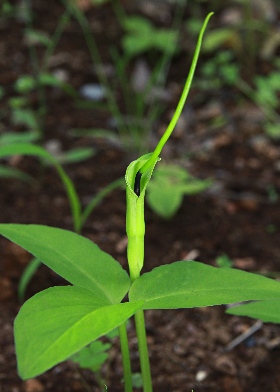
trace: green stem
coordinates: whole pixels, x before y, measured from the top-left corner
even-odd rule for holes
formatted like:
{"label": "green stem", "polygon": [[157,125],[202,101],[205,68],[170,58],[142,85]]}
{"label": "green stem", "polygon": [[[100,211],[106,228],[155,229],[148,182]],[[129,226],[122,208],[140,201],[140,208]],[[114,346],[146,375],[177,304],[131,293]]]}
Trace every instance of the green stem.
{"label": "green stem", "polygon": [[[31,43],[28,47],[30,60],[36,89],[38,93],[38,98],[39,106],[37,111],[34,111],[37,125],[37,129],[36,132],[40,138],[42,138],[45,118],[47,108],[46,101],[46,96],[45,89],[40,80],[40,68],[38,56],[36,50],[35,45]],[[23,4],[25,8],[30,14],[26,23],[25,30],[26,35],[33,30],[32,0],[25,0]]]}
{"label": "green stem", "polygon": [[180,99],[174,114],[165,132],[160,140],[151,157],[142,167],[139,172],[142,174],[150,168],[154,166],[157,161],[162,149],[169,138],[175,127],[181,114],[183,108],[189,92],[192,82],[197,63],[202,43],[203,36],[209,20],[213,13],[213,11],[207,15],[200,32],[195,50],[190,69],[183,91]]}
{"label": "green stem", "polygon": [[137,336],[138,340],[138,344],[140,360],[141,371],[143,386],[143,392],[152,392],[153,389],[152,384],[150,365],[149,359],[147,342],[145,324],[144,314],[143,310],[139,310],[135,315],[135,323]]}
{"label": "green stem", "polygon": [[[152,392],[152,383],[150,367],[146,334],[144,314],[143,310],[139,310],[134,316],[135,320],[136,334],[137,334],[140,363],[143,386],[144,392]],[[142,259],[144,255],[144,231],[143,236],[138,232],[139,236],[129,236],[129,244],[133,250],[132,252],[128,251],[129,266],[136,264],[138,268],[134,269],[130,268],[130,277],[132,282],[139,278],[141,269],[139,266],[143,264]],[[144,222],[144,214],[141,220],[139,215],[137,218]]]}
{"label": "green stem", "polygon": [[123,178],[119,178],[106,186],[99,192],[94,196],[81,214],[77,225],[77,229],[76,232],[79,233],[81,232],[82,228],[89,216],[93,210],[102,200],[102,199],[115,189],[124,185],[124,181]]}
{"label": "green stem", "polygon": [[67,9],[62,16],[60,18],[57,26],[54,33],[51,38],[51,40],[46,49],[45,53],[43,57],[41,73],[43,73],[47,72],[49,64],[49,60],[53,54],[57,46],[60,39],[65,28],[69,22],[71,17],[70,13]]}
{"label": "green stem", "polygon": [[119,331],[121,350],[123,367],[124,381],[125,392],[131,392],[133,391],[132,382],[132,375],[130,359],[128,340],[126,326],[125,322],[119,326]]}

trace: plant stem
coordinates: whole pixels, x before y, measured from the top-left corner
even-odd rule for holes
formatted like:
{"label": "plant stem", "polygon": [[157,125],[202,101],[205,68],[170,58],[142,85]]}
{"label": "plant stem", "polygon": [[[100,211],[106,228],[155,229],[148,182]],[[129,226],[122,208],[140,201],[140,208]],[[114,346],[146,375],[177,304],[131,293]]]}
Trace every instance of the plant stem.
{"label": "plant stem", "polygon": [[[134,317],[135,321],[136,333],[138,341],[138,346],[140,361],[141,372],[144,392],[152,392],[152,383],[147,342],[145,324],[144,314],[143,310],[140,310],[135,313]],[[132,242],[133,254],[128,252],[129,265],[131,266],[132,258],[134,263],[138,265],[143,263],[142,259],[144,248],[144,244],[140,241],[145,239],[139,233],[139,239],[137,236],[129,237],[129,241]],[[139,278],[140,274],[140,270],[132,270],[130,267],[130,277],[132,282]],[[135,255],[140,255],[140,262],[137,258],[135,259],[132,257]],[[140,218],[142,218],[144,222],[144,216]]]}
{"label": "plant stem", "polygon": [[183,91],[175,111],[173,116],[165,132],[158,143],[152,155],[148,161],[141,167],[140,172],[143,174],[147,170],[155,165],[160,154],[162,149],[166,143],[174,129],[177,123],[182,111],[190,89],[197,64],[202,43],[203,36],[209,20],[213,14],[211,11],[206,17],[200,32],[195,50],[189,72]]}
{"label": "plant stem", "polygon": [[45,53],[43,57],[41,73],[43,73],[47,72],[49,64],[49,60],[53,54],[57,46],[60,39],[65,28],[69,22],[71,17],[70,13],[67,9],[62,16],[60,18],[57,26],[54,33],[51,38],[51,42],[48,45],[46,49]]}
{"label": "plant stem", "polygon": [[132,375],[130,359],[128,340],[126,326],[125,322],[119,326],[119,331],[121,350],[123,367],[124,381],[125,392],[131,392],[133,391],[132,386]]}
{"label": "plant stem", "polygon": [[[37,135],[42,139],[45,118],[47,107],[46,102],[46,98],[45,89],[40,80],[40,73],[41,75],[39,61],[35,46],[34,44],[30,43],[28,46],[29,53],[35,85],[38,92],[38,100],[39,106],[35,113],[36,122],[38,127],[36,131]],[[25,31],[25,35],[33,31],[33,25],[32,4],[32,0],[25,0],[23,4],[24,4],[25,10],[29,10],[30,14],[26,22]]]}
{"label": "plant stem", "polygon": [[135,323],[137,336],[138,340],[138,344],[140,360],[141,371],[143,386],[143,392],[152,392],[153,389],[152,384],[151,374],[150,367],[147,342],[145,325],[144,312],[143,310],[139,310],[135,315]]}
{"label": "plant stem", "polygon": [[124,181],[122,177],[110,183],[94,196],[81,214],[80,217],[78,224],[78,229],[77,231],[79,234],[81,230],[86,221],[93,210],[103,199],[106,196],[115,189],[124,185]]}

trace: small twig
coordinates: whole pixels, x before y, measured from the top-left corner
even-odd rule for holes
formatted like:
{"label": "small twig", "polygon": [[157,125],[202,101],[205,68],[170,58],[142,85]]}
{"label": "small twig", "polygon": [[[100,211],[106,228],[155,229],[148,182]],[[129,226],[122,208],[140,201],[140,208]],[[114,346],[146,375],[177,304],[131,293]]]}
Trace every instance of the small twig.
{"label": "small twig", "polygon": [[256,332],[263,326],[263,322],[260,320],[258,320],[249,328],[234,339],[225,347],[225,351],[230,351],[238,345],[254,334]]}
{"label": "small twig", "polygon": [[81,369],[80,370],[79,366],[76,366],[76,372],[78,373],[80,380],[82,384],[85,389],[86,392],[93,392],[90,386],[84,377],[84,376]]}

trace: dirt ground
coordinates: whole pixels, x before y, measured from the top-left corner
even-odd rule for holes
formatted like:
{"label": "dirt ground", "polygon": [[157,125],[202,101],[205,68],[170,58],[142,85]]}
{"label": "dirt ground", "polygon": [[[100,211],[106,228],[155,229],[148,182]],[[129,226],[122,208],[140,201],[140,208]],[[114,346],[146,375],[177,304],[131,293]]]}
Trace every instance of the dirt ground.
{"label": "dirt ground", "polygon": [[[177,260],[192,259],[216,266],[216,257],[226,254],[233,260],[233,266],[251,272],[271,273],[280,271],[280,198],[280,158],[279,143],[268,138],[261,127],[262,112],[247,100],[242,101],[234,88],[219,95],[202,97],[195,87],[187,104],[182,125],[183,131],[179,129],[162,155],[162,160],[179,163],[198,178],[213,178],[213,186],[201,194],[185,197],[182,206],[170,221],[161,220],[147,205],[146,220],[145,271]],[[250,338],[231,350],[227,350],[227,345],[237,336],[254,324],[255,320],[226,315],[224,307],[145,312],[154,391],[237,392],[280,391],[280,329],[278,325],[265,324]],[[77,107],[70,96],[50,87],[47,97],[48,108],[42,145],[51,140],[60,141],[63,150],[84,146],[95,147],[96,155],[83,162],[65,165],[65,169],[73,181],[84,206],[102,188],[124,174],[132,155],[118,145],[107,140],[70,136],[70,128],[106,128],[109,115],[103,111]],[[0,237],[0,392],[55,392],[100,391],[95,376],[90,371],[78,369],[71,361],[64,362],[34,380],[23,381],[17,376],[13,337],[13,321],[20,307],[17,292],[19,279],[31,257],[28,253]],[[45,224],[72,230],[72,221],[68,201],[63,187],[54,169],[41,165],[37,159],[28,157],[16,157],[5,162],[33,176],[34,180],[29,185],[19,180],[0,179],[0,222]],[[13,126],[7,102],[14,95],[13,84],[21,74],[31,73],[28,49],[23,36],[25,25],[21,20],[13,17],[0,20],[0,84],[5,88],[6,94],[0,104],[1,122],[1,134],[13,130],[23,132],[23,126]],[[117,188],[100,203],[84,226],[82,234],[88,237],[113,256],[126,268],[125,191]],[[76,89],[89,82],[97,82],[80,27],[72,20],[63,33],[52,60],[50,70],[61,69],[68,75],[68,82]],[[97,39],[107,61],[105,47],[113,38],[121,35],[109,4],[98,8],[87,6],[86,15],[96,29]],[[175,59],[167,85],[173,86],[174,96],[154,128],[153,136],[156,141],[167,124],[178,99],[186,74],[186,54]],[[53,32],[63,9],[60,3],[53,1],[34,1],[35,26],[42,31]],[[115,339],[107,361],[101,373],[110,392],[123,391],[121,362],[118,339]],[[63,284],[63,280],[42,265],[28,287],[26,298],[50,286]],[[133,372],[140,372],[134,327],[132,321],[128,326],[131,348]],[[38,97],[34,93],[32,104],[36,108]],[[217,118],[222,119],[221,125],[214,125]]]}

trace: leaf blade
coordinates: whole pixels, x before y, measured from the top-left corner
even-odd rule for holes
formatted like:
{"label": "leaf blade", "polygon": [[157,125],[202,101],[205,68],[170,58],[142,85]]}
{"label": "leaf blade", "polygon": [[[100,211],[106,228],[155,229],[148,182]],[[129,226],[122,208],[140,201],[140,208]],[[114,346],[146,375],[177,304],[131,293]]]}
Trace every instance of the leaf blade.
{"label": "leaf blade", "polygon": [[108,304],[120,302],[127,292],[130,286],[130,280],[127,273],[122,268],[120,264],[109,255],[101,250],[99,247],[88,239],[70,231],[41,225],[7,224],[0,224],[0,234],[9,239],[30,252],[58,274],[71,283],[94,292],[97,297]]}
{"label": "leaf blade", "polygon": [[280,283],[268,278],[243,271],[225,268],[217,268],[197,262],[191,261],[179,261],[174,263],[156,268],[150,272],[142,275],[133,283],[129,292],[130,301],[145,301],[143,309],[152,309],[187,308],[218,305],[248,300],[258,300],[270,298],[280,298]]}
{"label": "leaf blade", "polygon": [[227,313],[232,315],[245,316],[259,319],[265,322],[280,323],[280,299],[271,299],[269,300],[259,301],[251,303],[233,307],[227,310],[226,314]]}
{"label": "leaf blade", "polygon": [[109,332],[124,322],[136,312],[140,306],[139,302],[132,304],[128,303],[108,305],[94,296],[90,291],[74,286],[63,286],[61,287],[53,287],[36,294],[23,305],[15,321],[15,341],[19,375],[24,379],[35,377],[68,358],[86,345],[103,335]]}

